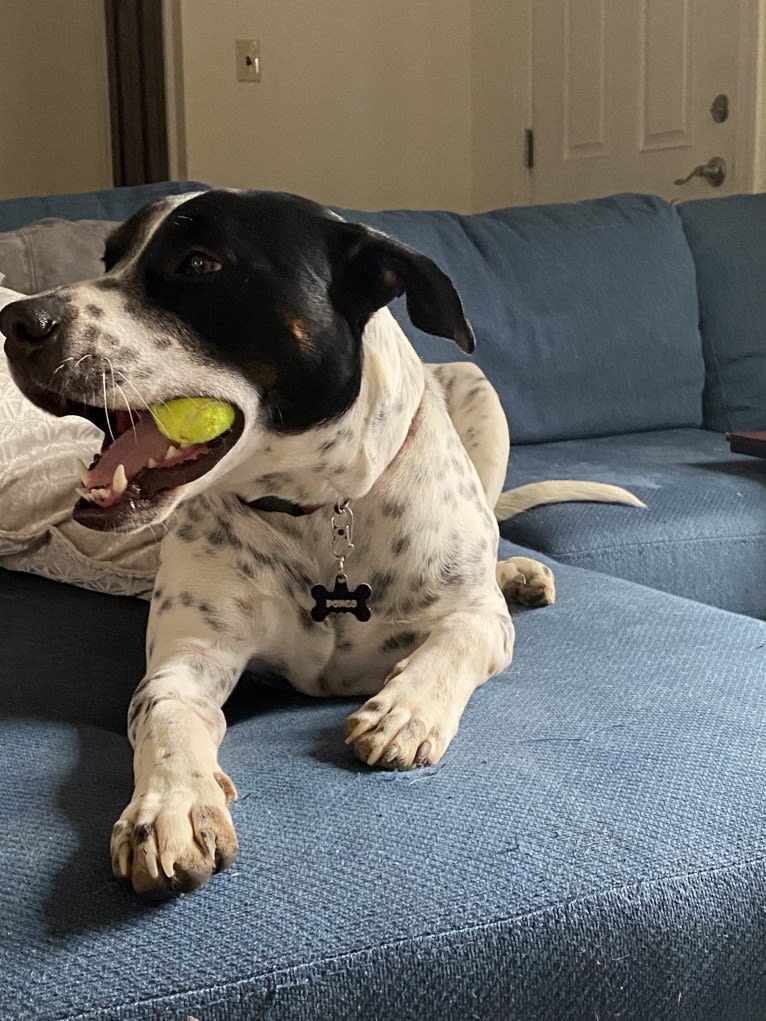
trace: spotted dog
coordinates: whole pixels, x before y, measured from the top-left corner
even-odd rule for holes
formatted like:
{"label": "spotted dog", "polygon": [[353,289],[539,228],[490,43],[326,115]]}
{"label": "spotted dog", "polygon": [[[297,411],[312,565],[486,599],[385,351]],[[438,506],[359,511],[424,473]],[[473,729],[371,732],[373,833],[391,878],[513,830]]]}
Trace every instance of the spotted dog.
{"label": "spotted dog", "polygon": [[[496,565],[498,530],[492,510],[500,494],[508,456],[508,430],[496,393],[473,364],[424,367],[386,306],[403,293],[412,323],[471,352],[475,340],[453,285],[432,260],[380,233],[345,221],[307,199],[275,193],[214,191],[162,200],[138,212],[107,240],[104,276],[10,304],[0,315],[13,377],[31,401],[55,415],[81,414],[104,430],[104,445],[89,468],[82,464],[75,518],[88,528],[126,531],[163,524],[163,539],[147,634],[147,671],[129,704],[128,735],[134,750],[135,793],[112,831],[112,869],[142,894],[157,898],[193,889],[233,861],[238,845],[228,806],[237,790],[217,761],[225,726],[222,706],[246,668],[280,675],[307,695],[371,696],[346,720],[346,740],[363,763],[404,770],[440,761],[474,689],[510,663],[515,635],[504,593],[522,602],[541,605],[555,598],[550,569],[523,557]],[[157,429],[148,406],[181,396],[209,396],[235,407],[234,425],[216,440],[175,447]],[[351,603],[359,586],[369,585],[369,621],[345,611],[316,615],[316,587],[335,594],[339,578],[348,582]]]}

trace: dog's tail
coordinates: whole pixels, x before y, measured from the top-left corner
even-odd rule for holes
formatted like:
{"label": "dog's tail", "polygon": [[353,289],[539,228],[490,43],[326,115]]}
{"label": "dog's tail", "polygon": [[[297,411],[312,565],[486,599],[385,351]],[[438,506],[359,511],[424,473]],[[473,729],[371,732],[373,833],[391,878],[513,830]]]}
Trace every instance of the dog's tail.
{"label": "dog's tail", "polygon": [[501,494],[495,506],[495,516],[500,522],[514,517],[522,512],[537,506],[565,502],[591,502],[616,503],[645,508],[645,504],[626,489],[609,484],[574,480],[550,480],[523,485],[506,491]]}

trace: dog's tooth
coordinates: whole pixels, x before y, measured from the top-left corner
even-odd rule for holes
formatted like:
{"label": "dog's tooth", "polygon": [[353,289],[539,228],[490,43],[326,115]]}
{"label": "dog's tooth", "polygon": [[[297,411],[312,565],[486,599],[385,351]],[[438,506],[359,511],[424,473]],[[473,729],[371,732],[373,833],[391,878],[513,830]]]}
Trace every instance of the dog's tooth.
{"label": "dog's tooth", "polygon": [[155,468],[158,466],[158,462],[152,457],[150,456],[147,461],[147,465],[150,469]]}
{"label": "dog's tooth", "polygon": [[77,459],[77,468],[79,477],[83,487],[87,489],[90,485],[91,476],[89,470],[85,464],[81,459]]}
{"label": "dog's tooth", "polygon": [[119,495],[122,495],[126,490],[128,485],[128,481],[124,465],[120,462],[114,473],[111,487],[113,491]]}
{"label": "dog's tooth", "polygon": [[176,456],[179,452],[178,448],[172,445],[169,445],[164,456],[164,460],[170,460]]}
{"label": "dog's tooth", "polygon": [[75,488],[75,491],[78,496],[87,500],[91,500],[92,499],[89,491],[79,486]]}

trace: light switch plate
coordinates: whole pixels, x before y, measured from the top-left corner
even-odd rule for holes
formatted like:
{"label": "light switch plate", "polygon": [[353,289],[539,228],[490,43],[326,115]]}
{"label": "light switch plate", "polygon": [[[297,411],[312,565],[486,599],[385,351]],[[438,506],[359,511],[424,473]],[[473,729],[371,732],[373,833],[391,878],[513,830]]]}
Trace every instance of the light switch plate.
{"label": "light switch plate", "polygon": [[261,78],[261,68],[260,45],[258,40],[248,39],[238,39],[235,43],[236,65],[236,77],[238,81],[247,82],[259,82]]}

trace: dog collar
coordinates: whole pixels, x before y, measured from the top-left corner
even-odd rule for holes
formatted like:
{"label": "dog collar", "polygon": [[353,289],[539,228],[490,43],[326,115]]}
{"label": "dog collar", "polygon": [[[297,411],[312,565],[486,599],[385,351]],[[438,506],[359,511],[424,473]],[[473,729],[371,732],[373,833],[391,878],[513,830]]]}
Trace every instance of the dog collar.
{"label": "dog collar", "polygon": [[251,508],[262,511],[284,513],[296,517],[312,514],[323,506],[322,504],[302,506],[287,500],[274,496],[265,496],[252,501],[241,500],[242,503]]}
{"label": "dog collar", "polygon": [[[265,496],[251,501],[247,501],[240,497],[241,504],[259,511],[268,512],[284,513],[294,517],[307,516],[328,505],[322,504],[301,505],[275,496]],[[420,415],[422,407],[422,400],[416,410],[405,438],[397,452],[381,474],[380,478],[391,468],[405,450],[414,434]]]}

